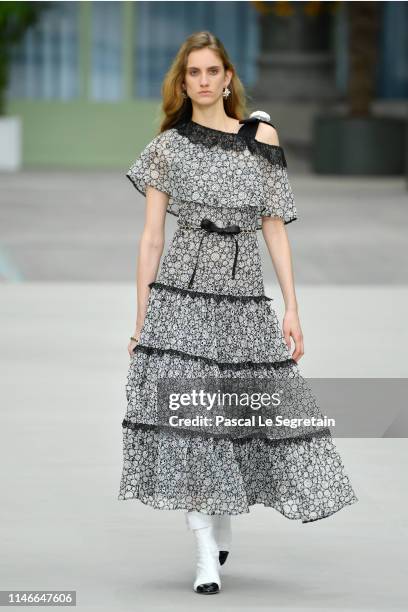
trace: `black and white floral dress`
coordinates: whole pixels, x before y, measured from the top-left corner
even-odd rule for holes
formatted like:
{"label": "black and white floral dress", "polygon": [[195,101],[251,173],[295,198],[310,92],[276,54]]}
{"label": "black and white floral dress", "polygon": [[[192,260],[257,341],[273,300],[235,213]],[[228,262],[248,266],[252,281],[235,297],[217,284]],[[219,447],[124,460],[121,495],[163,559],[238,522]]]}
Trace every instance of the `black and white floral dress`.
{"label": "black and white floral dress", "polygon": [[279,217],[286,225],[298,218],[282,146],[264,144],[255,138],[259,121],[269,121],[260,110],[243,120],[237,134],[205,127],[188,118],[153,138],[125,174],[141,194],[145,194],[148,184],[169,195],[167,212],[176,216],[178,225],[160,267],[157,279],[151,283],[147,310],[139,341],[131,357],[126,386],[127,410],[122,422],[123,440],[123,466],[118,500],[137,499],[157,509],[197,510],[209,514],[247,514],[254,503],[272,507],[288,518],[309,522],[326,517],[358,501],[328,428],[324,425],[314,428],[202,428],[170,426],[160,410],[158,383],[181,379],[204,380],[208,377],[221,381],[275,381],[290,390],[285,406],[285,415],[321,415],[308,386],[287,347],[270,297],[265,295],[262,266],[257,236],[264,216]]}

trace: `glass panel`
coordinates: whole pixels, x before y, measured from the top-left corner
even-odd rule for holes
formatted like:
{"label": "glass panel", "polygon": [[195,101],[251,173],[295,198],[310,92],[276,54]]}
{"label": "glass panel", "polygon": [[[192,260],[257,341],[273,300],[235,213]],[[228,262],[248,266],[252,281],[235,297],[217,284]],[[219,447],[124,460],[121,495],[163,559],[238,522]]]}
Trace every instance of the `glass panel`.
{"label": "glass panel", "polygon": [[100,2],[92,2],[91,66],[91,99],[96,100],[108,100],[113,101],[122,99],[124,79],[123,70],[123,3],[114,1]]}
{"label": "glass panel", "polygon": [[79,94],[79,56],[78,31],[79,3],[73,2],[54,2],[49,4],[37,23],[26,32],[20,43],[11,50],[10,76],[7,97],[12,98],[69,99],[76,98]]}
{"label": "glass panel", "polygon": [[389,2],[387,3],[382,3],[382,23],[380,41],[380,61],[378,65],[377,80],[377,90],[379,97],[391,99],[406,99],[408,96],[408,2]]}

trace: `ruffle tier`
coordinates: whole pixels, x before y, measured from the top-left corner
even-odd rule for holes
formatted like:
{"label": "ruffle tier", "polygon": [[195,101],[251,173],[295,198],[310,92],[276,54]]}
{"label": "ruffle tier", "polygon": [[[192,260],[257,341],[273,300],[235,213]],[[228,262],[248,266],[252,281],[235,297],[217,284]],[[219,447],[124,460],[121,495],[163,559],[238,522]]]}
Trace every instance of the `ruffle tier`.
{"label": "ruffle tier", "polygon": [[329,436],[319,436],[302,439],[273,442],[258,438],[245,439],[240,441],[179,434],[175,431],[140,425],[123,429],[124,463],[118,500],[136,499],[157,509],[176,510],[195,510],[212,515],[249,513],[251,505],[257,504],[272,507],[289,519],[300,519],[303,523],[315,521],[330,516],[344,507],[358,501],[334,443]]}
{"label": "ruffle tier", "polygon": [[[193,381],[206,391],[213,391],[207,380],[227,381],[238,393],[240,384],[245,390],[245,383],[239,383],[243,379],[250,379],[253,386],[257,387],[257,381],[264,384],[266,390],[282,387],[289,393],[289,410],[285,407],[284,416],[291,418],[305,416],[323,417],[314,403],[307,382],[299,375],[297,363],[291,359],[270,363],[238,362],[224,363],[180,351],[138,345],[137,349],[131,357],[126,386],[127,412],[122,425],[133,425],[139,423],[158,425],[165,429],[171,427],[168,422],[169,415],[165,401],[159,404],[158,383],[165,383],[164,391],[177,392],[179,382],[181,389],[187,389],[182,383],[186,381]],[[281,428],[279,435],[297,436],[298,432],[294,429]],[[238,436],[249,428],[240,429]],[[255,412],[248,409],[247,416]],[[292,415],[290,412],[292,405],[294,406]],[[204,408],[201,412],[206,413]]]}
{"label": "ruffle tier", "polygon": [[146,195],[147,186],[151,186],[169,195],[167,212],[179,217],[185,205],[208,206],[238,209],[248,208],[254,211],[256,229],[262,229],[262,217],[277,217],[287,224],[297,219],[298,215],[293,192],[288,176],[286,159],[282,147],[259,142],[255,139],[249,140],[240,135],[210,130],[191,121],[164,131],[153,138],[131,165],[125,175],[142,195]]}
{"label": "ruffle tier", "polygon": [[276,313],[270,305],[270,298],[264,295],[254,296],[241,296],[214,294],[190,291],[161,283],[152,283],[147,310],[139,341],[140,347],[149,347],[175,351],[219,363],[240,363],[244,362],[263,363],[274,363],[291,359],[290,353],[284,340]]}

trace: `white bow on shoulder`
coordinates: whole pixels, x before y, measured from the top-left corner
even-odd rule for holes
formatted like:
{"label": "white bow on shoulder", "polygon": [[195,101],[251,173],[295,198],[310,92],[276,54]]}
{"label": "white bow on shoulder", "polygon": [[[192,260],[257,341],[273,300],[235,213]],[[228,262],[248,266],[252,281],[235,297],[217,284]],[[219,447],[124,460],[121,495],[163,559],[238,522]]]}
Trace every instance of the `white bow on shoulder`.
{"label": "white bow on shoulder", "polygon": [[250,114],[250,118],[253,117],[259,118],[269,122],[270,120],[270,115],[264,111],[258,110],[256,111],[255,111]]}

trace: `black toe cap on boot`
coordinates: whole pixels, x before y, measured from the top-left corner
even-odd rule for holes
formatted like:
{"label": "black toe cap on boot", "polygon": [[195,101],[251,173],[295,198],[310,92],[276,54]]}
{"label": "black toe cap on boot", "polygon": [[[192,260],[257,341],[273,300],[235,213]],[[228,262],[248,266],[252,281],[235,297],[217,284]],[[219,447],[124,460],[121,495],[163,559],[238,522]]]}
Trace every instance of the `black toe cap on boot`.
{"label": "black toe cap on boot", "polygon": [[223,565],[228,557],[229,551],[226,551],[223,550],[219,551],[219,561],[221,565]]}
{"label": "black toe cap on boot", "polygon": [[201,584],[197,586],[197,592],[200,593],[207,594],[211,594],[219,592],[219,587],[217,583],[213,582],[209,583],[207,583]]}

